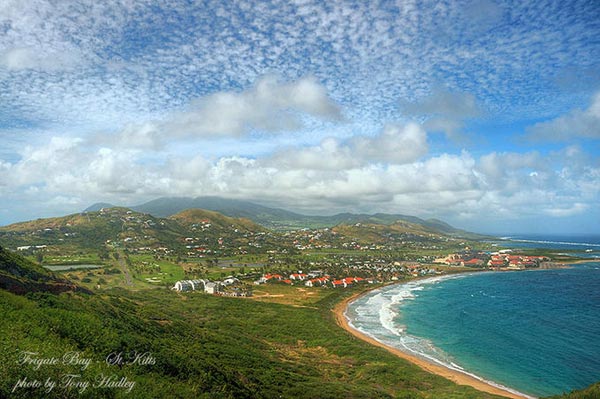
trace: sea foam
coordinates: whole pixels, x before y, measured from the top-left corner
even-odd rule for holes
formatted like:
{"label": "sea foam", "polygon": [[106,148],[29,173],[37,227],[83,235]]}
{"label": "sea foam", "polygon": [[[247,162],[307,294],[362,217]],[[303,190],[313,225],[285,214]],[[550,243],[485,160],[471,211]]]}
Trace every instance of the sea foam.
{"label": "sea foam", "polygon": [[382,343],[423,359],[427,361],[464,374],[483,382],[501,389],[530,398],[534,398],[523,393],[481,377],[466,370],[447,354],[436,346],[429,340],[407,334],[405,326],[400,322],[401,316],[399,310],[404,302],[414,299],[417,292],[424,289],[425,285],[436,284],[442,281],[464,277],[471,274],[463,274],[432,277],[386,287],[372,291],[366,295],[351,302],[344,314],[350,326],[364,334]]}

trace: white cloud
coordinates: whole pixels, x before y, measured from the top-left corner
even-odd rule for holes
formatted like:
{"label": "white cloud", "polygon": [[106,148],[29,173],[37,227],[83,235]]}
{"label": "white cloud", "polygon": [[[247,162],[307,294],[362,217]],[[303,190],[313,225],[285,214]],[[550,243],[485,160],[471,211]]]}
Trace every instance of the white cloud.
{"label": "white cloud", "polygon": [[14,47],[6,50],[0,54],[0,67],[4,67],[10,70],[17,71],[27,69],[37,69],[45,71],[52,71],[70,69],[82,63],[83,61],[76,48],[71,48],[64,52],[59,53],[49,52],[31,47]]}
{"label": "white cloud", "polygon": [[425,117],[426,119],[424,126],[428,131],[438,131],[443,132],[449,137],[456,138],[464,127],[467,120],[480,116],[482,112],[474,95],[469,93],[455,92],[438,87],[433,90],[430,95],[417,102],[413,103],[402,104],[403,110],[411,115]]}
{"label": "white cloud", "polygon": [[559,208],[544,208],[544,212],[553,217],[568,217],[581,214],[587,211],[589,207],[587,204],[579,203],[575,203],[571,206]]}
{"label": "white cloud", "polygon": [[414,122],[403,126],[395,125],[387,125],[381,134],[373,138],[368,138],[357,136],[350,140],[350,144],[357,154],[361,157],[368,160],[399,164],[413,162],[426,154],[428,150],[427,139],[426,133],[422,127]]}
{"label": "white cloud", "polygon": [[149,122],[141,124],[129,124],[116,134],[96,134],[89,139],[90,144],[116,148],[131,149],[135,149],[156,150],[161,148],[165,145],[166,139],[165,134],[159,130],[155,123]]}
{"label": "white cloud", "polygon": [[565,115],[559,117],[548,121],[538,123],[528,128],[527,133],[530,138],[536,140],[556,140],[558,141],[571,139],[577,137],[581,137],[597,139],[600,138],[600,91],[592,97],[592,102],[588,108],[583,110],[573,110]]}
{"label": "white cloud", "polygon": [[[442,131],[454,138],[460,135],[469,119],[486,118],[490,125],[537,119],[550,121],[533,129],[555,137],[598,137],[597,96],[590,106],[582,105],[596,81],[583,76],[577,92],[550,84],[568,65],[578,71],[593,69],[599,57],[594,1],[573,9],[566,3],[548,7],[547,2],[514,3],[509,8],[489,0],[458,2],[369,2],[354,0],[327,3],[320,1],[232,3],[159,2],[119,0],[30,1],[6,0],[0,2],[0,127],[5,150],[0,157],[0,187],[14,202],[62,196],[92,201],[114,198],[123,204],[158,195],[216,194],[266,200],[283,207],[293,203],[307,210],[348,209],[456,213],[469,217],[544,214],[543,209],[569,209],[576,203],[586,204],[590,213],[598,199],[599,169],[592,148],[586,162],[575,148],[558,155],[492,153],[496,148],[480,147],[470,154],[428,156],[428,144],[438,151],[457,151],[429,143],[425,131]],[[404,121],[397,99],[412,103],[406,109],[423,121],[423,126],[391,125],[379,132],[383,121]],[[68,137],[37,145],[53,132],[80,137],[79,143]],[[25,142],[33,146],[17,159],[12,148],[23,148]],[[24,129],[25,135],[8,135],[6,129]],[[119,132],[94,138],[91,132]],[[261,75],[281,73],[281,81]],[[574,106],[582,108],[556,119]],[[338,123],[342,109],[345,123]],[[444,81],[444,90],[434,85]]]}
{"label": "white cloud", "polygon": [[[413,155],[400,157],[397,163],[376,161],[378,153],[353,145],[354,138],[343,142],[331,139],[314,148],[289,148],[280,154],[253,159],[239,156],[225,156],[212,161],[201,156],[183,157],[171,153],[164,160],[147,159],[145,153],[117,148],[90,147],[89,143],[77,138],[53,138],[47,145],[24,150],[20,161],[0,164],[0,169],[7,172],[2,181],[4,192],[18,193],[21,202],[36,201],[40,198],[68,198],[55,208],[66,209],[67,205],[104,201],[130,204],[161,196],[188,196],[211,195],[248,199],[312,213],[347,211],[375,212],[380,211],[442,217],[461,217],[468,220],[502,221],[534,216],[569,217],[585,214],[597,203],[600,190],[600,167],[572,161],[574,157],[583,157],[585,153],[569,147],[547,159],[536,153],[493,153],[477,158],[466,152],[458,155],[447,154],[418,158]],[[419,126],[388,128],[378,136],[370,138],[374,143],[387,139],[391,131],[402,140],[424,137]],[[566,153],[572,154],[568,164],[559,163]],[[314,167],[313,163],[330,163],[329,167]]]}
{"label": "white cloud", "polygon": [[413,162],[427,154],[428,148],[426,131],[419,125],[414,123],[404,125],[392,124],[386,125],[382,131],[375,136],[354,136],[346,140],[341,140],[333,138],[326,138],[319,145],[305,148],[295,148],[277,152],[268,162],[278,167],[302,169],[325,170],[346,170],[362,166],[370,163],[403,164]]}
{"label": "white cloud", "polygon": [[239,93],[231,92],[220,92],[192,101],[185,111],[175,114],[162,124],[161,129],[176,135],[240,135],[253,129],[264,130],[272,132],[284,130],[296,130],[303,126],[302,118],[303,114],[313,117],[338,120],[341,116],[339,108],[328,96],[325,88],[313,78],[303,78],[291,83],[279,83],[275,77],[267,76],[258,80],[255,86],[248,90]]}

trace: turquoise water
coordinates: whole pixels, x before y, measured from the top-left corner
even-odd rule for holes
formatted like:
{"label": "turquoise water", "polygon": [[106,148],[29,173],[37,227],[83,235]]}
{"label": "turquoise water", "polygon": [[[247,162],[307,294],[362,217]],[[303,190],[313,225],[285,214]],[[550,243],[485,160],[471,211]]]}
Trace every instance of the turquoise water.
{"label": "turquoise water", "polygon": [[347,310],[347,316],[354,327],[383,342],[453,368],[475,375],[485,380],[534,396],[545,396],[585,387],[600,380],[600,263],[589,263],[569,269],[486,273],[428,279],[384,288],[370,293],[352,303]]}

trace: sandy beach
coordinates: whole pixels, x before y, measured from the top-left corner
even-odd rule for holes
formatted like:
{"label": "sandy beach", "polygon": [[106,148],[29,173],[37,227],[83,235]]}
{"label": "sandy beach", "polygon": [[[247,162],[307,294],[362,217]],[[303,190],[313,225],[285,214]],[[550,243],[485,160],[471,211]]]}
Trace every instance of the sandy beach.
{"label": "sandy beach", "polygon": [[484,392],[502,396],[509,398],[521,399],[530,397],[514,393],[486,383],[480,380],[463,373],[427,361],[418,357],[386,345],[364,334],[350,326],[344,314],[349,303],[358,297],[367,294],[365,292],[358,293],[342,301],[335,306],[333,310],[337,322],[340,326],[353,335],[358,338],[373,345],[384,348],[395,355],[409,361],[427,371],[431,373],[439,375],[452,381],[460,385],[467,385]]}

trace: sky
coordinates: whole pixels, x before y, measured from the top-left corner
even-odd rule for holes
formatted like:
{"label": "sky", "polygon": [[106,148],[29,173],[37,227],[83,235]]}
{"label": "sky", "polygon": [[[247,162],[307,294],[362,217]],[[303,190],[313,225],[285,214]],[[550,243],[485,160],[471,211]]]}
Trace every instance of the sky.
{"label": "sky", "polygon": [[463,229],[487,233],[600,233],[600,4],[596,1],[514,1],[480,0],[454,1],[257,1],[3,0],[0,4],[0,224],[79,212],[97,201],[130,206],[160,197],[212,195],[247,200],[308,214],[332,214],[340,212],[397,213],[441,219]]}

